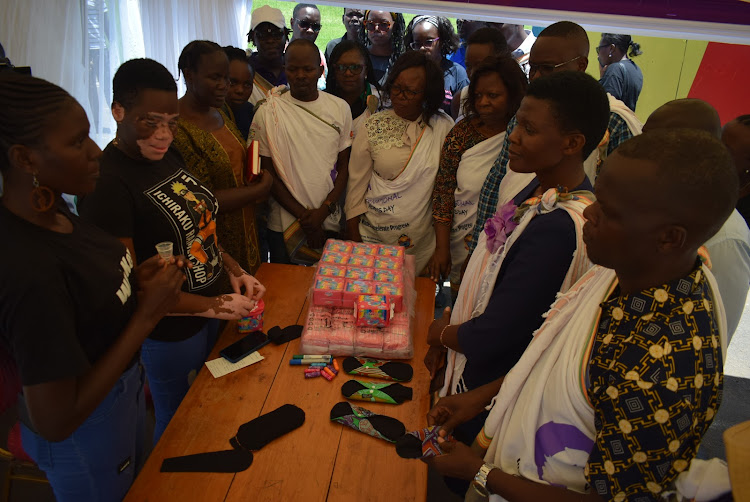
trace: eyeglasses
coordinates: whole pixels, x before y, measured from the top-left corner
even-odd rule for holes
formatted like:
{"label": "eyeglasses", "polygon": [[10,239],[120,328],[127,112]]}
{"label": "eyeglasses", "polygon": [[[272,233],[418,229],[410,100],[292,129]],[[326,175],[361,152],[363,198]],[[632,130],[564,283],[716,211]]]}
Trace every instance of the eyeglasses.
{"label": "eyeglasses", "polygon": [[308,20],[302,20],[294,19],[299,27],[304,30],[312,29],[316,33],[320,31],[322,26],[321,23],[306,21]]}
{"label": "eyeglasses", "polygon": [[366,26],[367,30],[371,32],[379,31],[384,32],[389,30],[393,23],[387,22],[381,22],[367,21]]}
{"label": "eyeglasses", "polygon": [[440,40],[438,36],[437,38],[428,39],[422,42],[414,41],[410,43],[410,47],[414,50],[418,50],[424,48],[430,49]]}
{"label": "eyeglasses", "polygon": [[335,70],[341,73],[345,73],[347,70],[353,75],[359,75],[363,71],[364,65],[360,64],[353,64],[349,65],[339,64],[335,64]]}
{"label": "eyeglasses", "polygon": [[417,91],[412,90],[402,87],[395,84],[391,86],[390,92],[391,96],[395,96],[402,95],[405,99],[409,100],[413,99],[418,95],[424,92],[423,90]]}
{"label": "eyeglasses", "polygon": [[581,58],[582,56],[579,55],[574,58],[564,62],[555,65],[549,64],[537,64],[529,63],[529,76],[531,76],[538,72],[542,75],[546,75],[552,73],[556,69],[563,66],[568,64]]}
{"label": "eyeglasses", "polygon": [[259,40],[264,40],[279,39],[283,38],[287,34],[286,30],[281,30],[270,28],[263,30],[258,30],[256,27],[254,34]]}

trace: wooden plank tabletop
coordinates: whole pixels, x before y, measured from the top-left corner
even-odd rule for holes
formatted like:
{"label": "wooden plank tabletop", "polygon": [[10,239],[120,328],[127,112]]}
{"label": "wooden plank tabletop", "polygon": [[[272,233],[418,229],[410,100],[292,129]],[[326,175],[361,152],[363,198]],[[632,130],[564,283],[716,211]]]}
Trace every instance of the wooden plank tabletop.
{"label": "wooden plank tabletop", "polygon": [[[299,340],[279,346],[269,345],[259,351],[265,358],[262,362],[215,380],[204,367],[127,495],[125,501],[279,501],[283,500],[346,501],[364,496],[368,500],[426,500],[427,466],[419,461],[402,459],[396,455],[395,448],[387,443],[330,422],[329,413],[334,404],[344,400],[340,386],[350,378],[342,372],[331,383],[322,378],[304,380],[303,367],[288,365],[291,355],[299,352]],[[237,474],[213,473],[160,473],[159,469],[164,458],[183,455],[229,449],[228,439],[234,436],[239,425],[288,403],[299,407],[307,413],[304,425],[255,452],[252,467]],[[414,369],[414,379],[407,385],[414,389],[414,399],[400,405],[358,403],[373,411],[395,417],[404,422],[407,431],[423,427],[429,406],[429,375],[422,362],[426,349],[426,333],[434,313],[434,283],[426,279],[416,279],[417,299],[414,333],[415,356],[410,362]],[[267,287],[264,328],[301,323],[306,313],[306,296],[312,281],[314,268],[264,264],[256,276]],[[241,337],[231,322],[222,335],[210,358],[218,357],[218,351]]]}

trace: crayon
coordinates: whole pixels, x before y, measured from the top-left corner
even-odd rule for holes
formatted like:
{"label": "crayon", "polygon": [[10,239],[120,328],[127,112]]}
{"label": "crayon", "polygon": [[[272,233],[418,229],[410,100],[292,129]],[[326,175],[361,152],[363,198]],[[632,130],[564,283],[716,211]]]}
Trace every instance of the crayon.
{"label": "crayon", "polygon": [[313,378],[321,376],[321,372],[317,371],[315,372],[310,372],[312,373],[305,372],[305,378]]}
{"label": "crayon", "polygon": [[339,367],[338,363],[336,359],[333,360],[333,365],[336,372],[338,372],[340,368]]}
{"label": "crayon", "polygon": [[326,375],[326,374],[330,376],[330,377],[332,380],[335,376],[335,374],[327,367],[321,369],[321,374]]}
{"label": "crayon", "polygon": [[331,381],[332,381],[334,377],[328,373],[324,371],[323,370],[320,374],[320,375],[330,382]]}
{"label": "crayon", "polygon": [[310,365],[318,363],[327,364],[327,362],[322,360],[307,360],[293,359],[289,361],[290,366],[291,365]]}

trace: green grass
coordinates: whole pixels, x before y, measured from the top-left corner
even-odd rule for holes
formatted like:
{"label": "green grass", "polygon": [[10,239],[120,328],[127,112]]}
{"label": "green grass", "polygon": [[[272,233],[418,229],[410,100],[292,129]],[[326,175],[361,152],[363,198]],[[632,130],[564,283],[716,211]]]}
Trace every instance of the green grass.
{"label": "green grass", "polygon": [[[316,44],[323,52],[330,40],[341,37],[346,32],[342,22],[343,8],[317,4],[321,14],[321,22],[322,28],[316,40]],[[255,0],[252,5],[253,10],[265,5],[280,9],[284,15],[288,27],[292,14],[293,8],[298,2],[283,1],[277,0]],[[415,15],[413,14],[404,14],[405,21],[407,25]],[[450,19],[455,28],[455,19]],[[254,49],[250,44],[247,48]]]}

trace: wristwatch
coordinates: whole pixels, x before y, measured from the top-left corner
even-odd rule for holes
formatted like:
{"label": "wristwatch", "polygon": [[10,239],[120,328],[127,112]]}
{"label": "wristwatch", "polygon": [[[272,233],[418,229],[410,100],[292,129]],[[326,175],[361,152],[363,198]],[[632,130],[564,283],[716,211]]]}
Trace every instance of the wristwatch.
{"label": "wristwatch", "polygon": [[336,212],[337,208],[338,207],[336,202],[335,201],[325,200],[323,204],[327,207],[329,214],[333,214]]}
{"label": "wristwatch", "polygon": [[491,494],[487,486],[488,476],[491,470],[498,468],[497,466],[489,463],[484,463],[480,468],[473,480],[471,484],[475,491],[484,497],[489,497]]}

